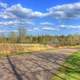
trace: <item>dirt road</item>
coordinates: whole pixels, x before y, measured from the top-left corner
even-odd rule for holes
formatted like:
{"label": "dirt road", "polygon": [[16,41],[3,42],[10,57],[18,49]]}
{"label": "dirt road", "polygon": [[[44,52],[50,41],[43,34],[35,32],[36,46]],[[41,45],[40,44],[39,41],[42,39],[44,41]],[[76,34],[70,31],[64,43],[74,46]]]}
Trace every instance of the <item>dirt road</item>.
{"label": "dirt road", "polygon": [[0,80],[50,80],[50,79],[52,75],[53,74],[57,76],[55,73],[56,73],[56,72],[59,68],[60,67],[61,67],[63,63],[68,57],[71,53],[77,51],[74,49],[60,49],[56,51],[49,51],[36,53],[38,52],[36,52],[30,55],[29,54],[25,55],[12,56],[11,58],[11,56],[7,56],[4,58],[0,58]]}

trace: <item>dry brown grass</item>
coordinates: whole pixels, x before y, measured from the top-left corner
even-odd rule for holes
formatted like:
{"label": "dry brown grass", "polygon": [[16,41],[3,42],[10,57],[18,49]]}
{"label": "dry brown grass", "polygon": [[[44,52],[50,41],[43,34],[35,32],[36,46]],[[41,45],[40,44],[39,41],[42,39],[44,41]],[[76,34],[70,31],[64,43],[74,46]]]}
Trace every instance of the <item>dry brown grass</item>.
{"label": "dry brown grass", "polygon": [[47,45],[35,44],[11,44],[7,43],[3,43],[1,44],[0,45],[0,54],[13,54],[19,52],[30,52],[39,51],[43,51],[51,48]]}

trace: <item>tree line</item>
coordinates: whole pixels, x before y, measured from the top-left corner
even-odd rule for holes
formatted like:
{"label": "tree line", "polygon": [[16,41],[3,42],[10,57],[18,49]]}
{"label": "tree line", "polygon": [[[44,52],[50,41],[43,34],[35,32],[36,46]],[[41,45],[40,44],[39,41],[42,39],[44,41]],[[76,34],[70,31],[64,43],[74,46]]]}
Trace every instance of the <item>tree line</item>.
{"label": "tree line", "polygon": [[57,46],[71,46],[80,45],[80,35],[70,35],[64,36],[66,35],[54,36],[45,35],[37,36],[30,36],[26,34],[26,32],[25,28],[19,28],[18,33],[15,32],[11,32],[7,35],[9,36],[6,36],[2,34],[0,34],[0,43],[33,43],[37,44],[35,43],[44,44],[49,44]]}

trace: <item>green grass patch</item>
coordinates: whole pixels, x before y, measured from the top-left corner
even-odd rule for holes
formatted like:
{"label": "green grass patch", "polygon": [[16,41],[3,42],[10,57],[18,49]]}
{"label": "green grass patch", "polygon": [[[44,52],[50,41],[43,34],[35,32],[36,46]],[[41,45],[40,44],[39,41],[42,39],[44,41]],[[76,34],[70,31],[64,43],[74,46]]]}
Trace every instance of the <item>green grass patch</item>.
{"label": "green grass patch", "polygon": [[56,75],[53,76],[51,80],[80,80],[80,51],[78,52],[76,52],[69,57],[64,63],[64,65],[63,63],[64,67],[62,67],[57,71]]}

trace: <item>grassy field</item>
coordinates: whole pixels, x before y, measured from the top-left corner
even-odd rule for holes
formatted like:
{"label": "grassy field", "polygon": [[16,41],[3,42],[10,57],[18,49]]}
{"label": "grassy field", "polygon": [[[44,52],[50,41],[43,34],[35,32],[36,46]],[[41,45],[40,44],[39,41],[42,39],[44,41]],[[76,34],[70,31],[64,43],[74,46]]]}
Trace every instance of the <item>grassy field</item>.
{"label": "grassy field", "polygon": [[44,51],[50,49],[51,49],[48,45],[36,44],[8,44],[4,43],[6,44],[2,43],[4,44],[0,44],[0,56],[10,55],[14,54],[18,54],[27,53],[38,51]]}
{"label": "grassy field", "polygon": [[76,52],[69,57],[64,63],[63,67],[60,68],[57,72],[55,76],[53,76],[51,80],[80,80],[80,51],[78,52]]}
{"label": "grassy field", "polygon": [[65,47],[61,46],[63,47],[59,46],[61,47],[55,47],[50,45],[40,44],[20,44],[16,43],[18,44],[5,43],[1,43],[0,46],[0,56],[11,55],[18,54],[29,53],[39,51],[43,51],[52,50],[50,51],[54,50],[52,51],[56,50],[57,52],[58,49],[69,48],[80,48],[80,46],[70,46],[72,47],[68,46],[63,46]]}

